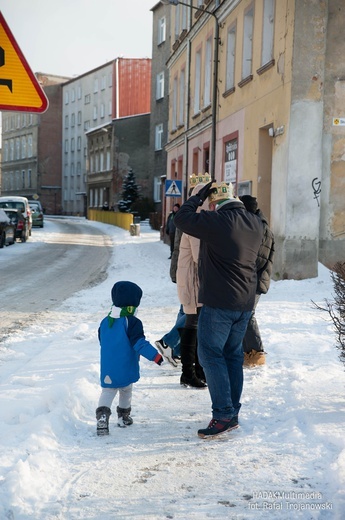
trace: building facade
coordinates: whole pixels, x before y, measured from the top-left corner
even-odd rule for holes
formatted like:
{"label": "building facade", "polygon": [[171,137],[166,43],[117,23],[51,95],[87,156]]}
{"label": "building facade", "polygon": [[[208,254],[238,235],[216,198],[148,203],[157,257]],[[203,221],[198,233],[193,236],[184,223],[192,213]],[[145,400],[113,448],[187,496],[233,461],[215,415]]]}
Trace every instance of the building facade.
{"label": "building facade", "polygon": [[118,211],[118,202],[122,199],[123,187],[123,182],[129,170],[133,170],[137,184],[140,188],[140,197],[152,199],[152,177],[150,173],[148,157],[150,148],[149,143],[150,115],[149,113],[115,119],[109,124],[92,129],[87,132],[88,160],[87,171],[87,184],[88,208],[101,209],[105,203],[113,210]]}
{"label": "building facade", "polygon": [[[185,13],[180,7],[171,6],[171,27],[175,29],[168,66],[169,70],[169,136],[167,146],[167,177],[181,179],[186,197],[189,175],[208,171],[218,180],[232,181],[237,194],[250,193],[258,198],[259,206],[267,216],[276,238],[276,257],[273,274],[277,278],[305,278],[317,276],[319,260],[329,267],[343,258],[345,247],[345,127],[340,124],[345,100],[344,61],[339,59],[345,49],[345,41],[337,36],[345,17],[341,0],[314,2],[299,0],[215,0],[205,1],[193,0]],[[187,19],[186,34],[183,24]]]}
{"label": "building facade", "polygon": [[2,178],[1,195],[16,195],[25,196],[29,199],[35,198],[40,200],[47,214],[61,213],[61,159],[62,137],[62,84],[70,78],[40,73],[36,73],[36,77],[41,84],[49,101],[48,110],[42,114],[6,111],[2,112],[2,144],[3,148],[2,161]]}
{"label": "building facade", "polygon": [[[63,173],[62,181],[63,189],[63,213],[68,214],[81,214],[86,215],[89,202],[87,197],[88,159],[87,136],[90,130],[101,128],[107,129],[114,119],[150,112],[151,68],[151,59],[135,59],[117,58],[74,79],[63,85],[63,149],[62,153]],[[107,177],[105,170],[97,169],[96,172],[99,178],[103,176]],[[95,168],[101,168],[101,164],[94,164]]]}
{"label": "building facade", "polygon": [[149,168],[152,173],[153,184],[154,188],[154,199],[156,211],[160,213],[165,211],[165,199],[163,191],[166,176],[167,154],[165,148],[168,136],[169,91],[169,72],[166,64],[170,56],[171,46],[170,32],[171,28],[170,18],[171,12],[170,6],[159,2],[152,9],[152,60],[151,83],[151,108],[150,131],[150,150],[149,154],[150,164]]}

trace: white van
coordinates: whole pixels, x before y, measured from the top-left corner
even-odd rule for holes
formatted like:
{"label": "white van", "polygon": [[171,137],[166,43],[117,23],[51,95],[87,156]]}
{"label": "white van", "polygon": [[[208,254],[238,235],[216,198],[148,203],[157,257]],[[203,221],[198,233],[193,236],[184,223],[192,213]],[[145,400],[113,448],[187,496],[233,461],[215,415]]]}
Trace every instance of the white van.
{"label": "white van", "polygon": [[12,208],[20,210],[23,215],[28,222],[29,234],[31,237],[32,221],[32,213],[30,208],[28,199],[26,197],[16,196],[2,196],[0,199],[0,208]]}

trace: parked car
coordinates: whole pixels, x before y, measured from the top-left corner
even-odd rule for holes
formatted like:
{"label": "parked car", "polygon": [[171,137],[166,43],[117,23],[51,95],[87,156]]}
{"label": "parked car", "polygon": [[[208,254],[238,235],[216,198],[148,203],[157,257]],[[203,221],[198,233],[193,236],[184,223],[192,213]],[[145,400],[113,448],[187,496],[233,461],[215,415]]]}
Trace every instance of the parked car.
{"label": "parked car", "polygon": [[4,208],[2,211],[6,214],[14,228],[15,231],[14,236],[15,239],[20,239],[22,243],[27,241],[29,237],[29,229],[27,223],[27,218],[26,220],[21,211],[13,208]]}
{"label": "parked car", "polygon": [[16,209],[21,211],[24,217],[27,221],[27,225],[29,233],[31,236],[32,220],[32,216],[31,211],[27,197],[15,196],[2,196],[0,199],[0,208],[11,208]]}
{"label": "parked car", "polygon": [[16,228],[14,224],[7,215],[4,210],[0,209],[0,248],[2,248],[6,245],[12,245],[15,241],[15,230]]}
{"label": "parked car", "polygon": [[29,200],[29,204],[32,214],[32,226],[36,226],[42,228],[44,227],[44,215],[42,206],[40,202],[40,201]]}

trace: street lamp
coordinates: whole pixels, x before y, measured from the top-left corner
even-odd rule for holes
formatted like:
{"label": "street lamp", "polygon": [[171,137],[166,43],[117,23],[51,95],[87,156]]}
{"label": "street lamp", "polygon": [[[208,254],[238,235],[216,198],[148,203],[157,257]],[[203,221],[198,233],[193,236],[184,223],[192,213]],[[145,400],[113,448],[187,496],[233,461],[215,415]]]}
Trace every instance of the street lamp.
{"label": "street lamp", "polygon": [[213,75],[214,79],[213,83],[212,100],[212,121],[211,144],[211,162],[209,170],[212,179],[215,178],[215,163],[216,141],[216,125],[217,101],[218,67],[219,43],[219,21],[215,13],[219,6],[219,5],[216,6],[215,11],[210,11],[206,9],[199,7],[194,6],[178,0],[160,0],[165,5],[178,5],[178,4],[186,6],[196,10],[200,12],[206,13],[214,17],[215,21],[215,33],[214,60],[214,64]]}

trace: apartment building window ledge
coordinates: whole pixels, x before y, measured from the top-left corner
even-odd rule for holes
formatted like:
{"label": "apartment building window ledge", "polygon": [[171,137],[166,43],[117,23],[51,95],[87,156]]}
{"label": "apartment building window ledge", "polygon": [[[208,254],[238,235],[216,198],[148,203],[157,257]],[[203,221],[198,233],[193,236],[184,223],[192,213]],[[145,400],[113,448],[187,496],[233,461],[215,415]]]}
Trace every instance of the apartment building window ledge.
{"label": "apartment building window ledge", "polygon": [[202,108],[201,112],[204,113],[209,110],[212,106],[210,102],[209,104]]}
{"label": "apartment building window ledge", "polygon": [[201,111],[199,111],[193,115],[192,118],[192,119],[196,119],[197,118],[201,115]]}
{"label": "apartment building window ledge", "polygon": [[179,42],[182,42],[185,37],[186,37],[187,33],[187,29],[186,29],[182,30],[182,31],[179,37]]}
{"label": "apartment building window ledge", "polygon": [[275,64],[275,60],[273,58],[272,60],[268,62],[262,66],[256,71],[258,75],[261,75],[268,70],[272,68]]}
{"label": "apartment building window ledge", "polygon": [[179,130],[183,128],[184,128],[185,124],[184,126],[184,123],[182,123],[178,125],[177,130]]}
{"label": "apartment building window ledge", "polygon": [[164,99],[164,97],[161,97],[156,99],[156,103],[162,103]]}
{"label": "apartment building window ledge", "polygon": [[234,88],[236,87],[233,87],[229,89],[223,93],[223,98],[225,98],[229,96],[234,93],[236,89]]}
{"label": "apartment building window ledge", "polygon": [[176,133],[177,132],[177,128],[175,128],[171,130],[170,133],[172,135]]}
{"label": "apartment building window ledge", "polygon": [[197,19],[203,14],[203,9],[205,8],[204,4],[203,4],[198,7],[199,10],[195,12],[194,16],[196,20]]}
{"label": "apartment building window ledge", "polygon": [[173,50],[176,51],[180,44],[180,41],[178,40],[176,40],[172,46]]}
{"label": "apartment building window ledge", "polygon": [[253,80],[253,76],[252,74],[248,76],[247,77],[242,79],[238,84],[239,87],[241,88],[252,81]]}

